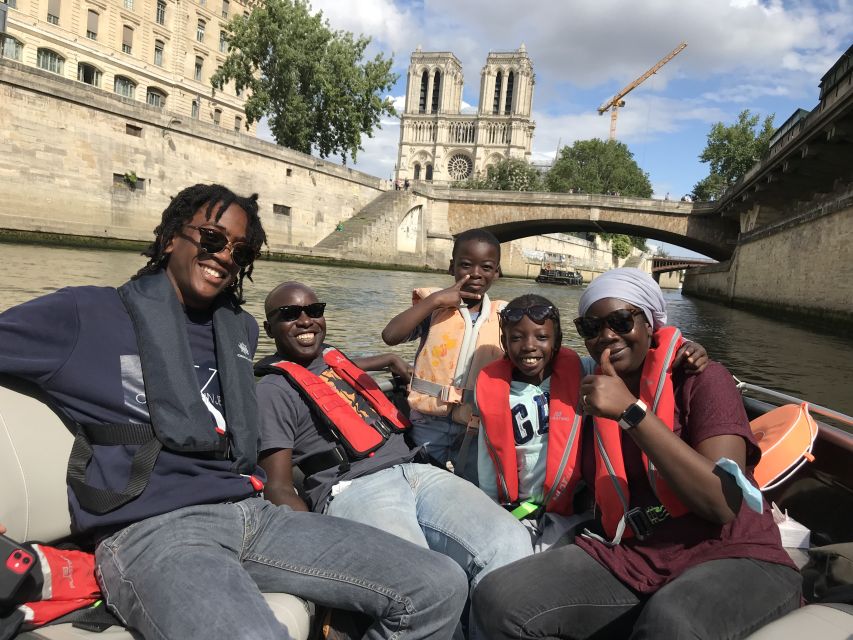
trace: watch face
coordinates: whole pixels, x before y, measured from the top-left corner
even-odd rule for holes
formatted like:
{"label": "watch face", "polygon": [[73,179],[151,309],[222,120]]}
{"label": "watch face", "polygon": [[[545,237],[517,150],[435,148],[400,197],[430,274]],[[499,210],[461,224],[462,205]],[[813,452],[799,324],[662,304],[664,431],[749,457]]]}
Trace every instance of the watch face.
{"label": "watch face", "polygon": [[624,413],[622,417],[623,421],[629,424],[633,427],[636,427],[643,419],[646,415],[646,411],[636,404],[632,404]]}

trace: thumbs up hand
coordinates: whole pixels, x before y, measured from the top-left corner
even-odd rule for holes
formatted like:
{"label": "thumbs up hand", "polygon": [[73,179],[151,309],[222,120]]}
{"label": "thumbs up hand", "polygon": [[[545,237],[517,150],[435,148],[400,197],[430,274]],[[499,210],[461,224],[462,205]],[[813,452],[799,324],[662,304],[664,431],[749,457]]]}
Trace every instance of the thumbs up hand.
{"label": "thumbs up hand", "polygon": [[605,349],[602,353],[600,359],[600,373],[585,376],[581,382],[581,406],[585,414],[617,420],[627,407],[637,400],[619,376],[610,360],[610,349]]}

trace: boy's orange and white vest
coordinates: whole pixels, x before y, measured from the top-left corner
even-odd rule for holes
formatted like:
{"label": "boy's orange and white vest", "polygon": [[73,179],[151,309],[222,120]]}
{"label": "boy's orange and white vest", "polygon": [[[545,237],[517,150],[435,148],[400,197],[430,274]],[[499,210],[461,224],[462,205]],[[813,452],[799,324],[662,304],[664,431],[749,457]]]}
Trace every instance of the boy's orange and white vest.
{"label": "boy's orange and white vest", "polygon": [[[553,360],[549,404],[549,427],[546,451],[546,471],[543,489],[545,511],[571,516],[574,491],[581,476],[580,459],[582,416],[577,409],[582,371],[579,356],[570,349],[562,347]],[[484,367],[476,383],[477,396],[480,400],[481,418],[487,448],[495,467],[499,500],[502,504],[513,505],[519,501],[518,467],[509,397],[513,364],[507,359],[501,359]]]}
{"label": "boy's orange and white vest", "polygon": [[[479,318],[473,324],[467,307],[437,309],[432,315],[428,335],[418,354],[414,366],[414,373],[409,389],[408,401],[411,408],[423,414],[441,417],[451,415],[455,422],[465,425],[469,423],[474,412],[473,397],[474,384],[482,367],[502,357],[503,351],[500,345],[499,311],[506,306],[506,302],[491,299],[484,293]],[[420,288],[413,291],[413,306],[439,289],[435,288]]]}
{"label": "boy's orange and white vest", "polygon": [[[602,525],[612,544],[618,544],[621,539],[633,537],[633,531],[627,525],[624,517],[630,508],[630,494],[622,451],[622,430],[616,421],[595,417],[594,425],[596,465],[595,478],[595,500],[601,511]],[[674,426],[675,401],[671,373],[672,362],[679,346],[683,343],[680,331],[674,327],[662,327],[653,334],[655,347],[650,348],[644,362],[640,386],[640,397],[654,414],[672,430]],[[650,485],[658,499],[672,517],[684,515],[688,511],[672,490],[658,474],[654,465],[643,452],[643,462]]]}

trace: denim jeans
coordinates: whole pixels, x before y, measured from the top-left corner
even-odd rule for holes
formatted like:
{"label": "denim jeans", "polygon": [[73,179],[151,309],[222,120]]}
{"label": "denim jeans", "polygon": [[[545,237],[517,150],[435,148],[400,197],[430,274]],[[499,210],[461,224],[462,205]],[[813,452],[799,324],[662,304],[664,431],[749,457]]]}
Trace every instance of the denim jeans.
{"label": "denim jeans", "polygon": [[[475,433],[470,440],[465,464],[460,466],[458,458],[459,451],[466,431],[466,426],[455,422],[449,417],[440,417],[418,414],[412,417],[412,427],[409,433],[412,440],[417,446],[423,446],[428,455],[443,468],[449,460],[457,469],[456,473],[478,487],[478,480],[477,459],[478,439]],[[458,469],[464,467],[464,473],[458,473]]]}
{"label": "denim jeans", "polygon": [[230,640],[245,638],[279,640],[287,635],[262,596],[263,592],[285,592],[327,606],[362,612],[375,619],[364,638],[370,639],[391,638],[395,639],[450,638],[464,606],[467,592],[464,573],[451,560],[386,534],[345,520],[278,507],[262,499],[254,498],[233,503],[192,506],[135,523],[102,542],[96,549],[97,570],[105,600],[126,624],[147,638],[183,640],[194,637]]}
{"label": "denim jeans", "polygon": [[746,558],[714,560],[694,566],[650,596],[640,596],[624,585],[608,570],[575,544],[541,553],[495,572],[481,583],[473,597],[474,614],[490,640],[514,640],[538,638],[579,639],[586,638],[648,640],[664,638],[668,640],[719,639],[734,640],[746,637],[755,630],[799,606],[801,587],[800,573],[790,567]]}
{"label": "denim jeans", "polygon": [[[482,578],[495,569],[532,554],[532,544],[526,528],[508,512],[496,504],[478,488],[454,475],[428,464],[405,463],[357,479],[329,502],[326,513],[370,525],[450,557],[466,571],[472,591]],[[474,625],[469,628],[471,638],[483,637]]]}

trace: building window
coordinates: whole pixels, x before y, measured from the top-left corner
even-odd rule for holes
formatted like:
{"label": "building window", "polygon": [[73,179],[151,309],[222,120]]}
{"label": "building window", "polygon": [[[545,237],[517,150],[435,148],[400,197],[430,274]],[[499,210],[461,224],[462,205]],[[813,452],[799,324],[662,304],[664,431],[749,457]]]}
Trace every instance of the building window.
{"label": "building window", "polygon": [[507,84],[505,100],[504,113],[506,114],[510,114],[512,110],[512,103],[514,87],[514,81],[515,77],[514,73],[510,71],[507,78]]}
{"label": "building window", "polygon": [[99,17],[99,15],[96,11],[89,9],[87,13],[87,28],[86,35],[88,39],[97,40]]}
{"label": "building window", "polygon": [[274,214],[278,215],[287,216],[291,216],[292,207],[278,204],[273,204],[273,210]]}
{"label": "building window", "polygon": [[221,122],[221,116],[222,112],[221,109],[216,108],[214,111],[213,116],[213,121],[215,125],[219,126]]}
{"label": "building window", "polygon": [[493,115],[498,115],[500,108],[500,96],[502,85],[502,74],[499,70],[496,75],[495,81],[494,92],[493,107],[492,111]]}
{"label": "building window", "polygon": [[202,57],[198,56],[195,58],[194,73],[194,80],[201,82],[202,78],[203,65],[204,61]]}
{"label": "building window", "polygon": [[242,97],[244,92],[243,88],[238,86],[239,87],[235,87],[235,93],[237,97]]}
{"label": "building window", "polygon": [[441,80],[441,72],[437,69],[434,74],[432,99],[431,108],[431,113],[438,113],[440,104]]}
{"label": "building window", "polygon": [[126,123],[126,134],[135,137],[142,138],[142,127],[137,125]]}
{"label": "building window", "polygon": [[165,24],[166,8],[166,2],[163,0],[157,0],[155,20],[158,24],[163,25]]}
{"label": "building window", "polygon": [[2,39],[2,56],[9,59],[21,62],[22,58],[23,44],[8,34],[6,35],[0,35],[0,39]]}
{"label": "building window", "polygon": [[204,41],[206,23],[203,19],[199,19],[197,23],[197,28],[196,39],[199,43]]}
{"label": "building window", "polygon": [[146,100],[148,105],[156,107],[161,108],[165,107],[166,103],[166,94],[158,89],[154,88],[149,88],[147,92],[147,96]]}
{"label": "building window", "polygon": [[418,113],[426,113],[426,106],[428,86],[428,71],[424,70],[421,77],[420,91]]}
{"label": "building window", "polygon": [[220,31],[219,40],[219,51],[224,53],[227,52],[228,45],[225,31]]}
{"label": "building window", "polygon": [[57,25],[59,24],[60,8],[60,0],[49,0],[48,5],[47,21],[52,24]]}
{"label": "building window", "polygon": [[293,175],[293,171],[292,168],[286,168],[286,175],[287,177],[291,177]]}
{"label": "building window", "polygon": [[413,172],[413,178],[414,180],[418,180],[420,179],[421,169],[421,164],[419,163],[414,163]]}
{"label": "building window", "polygon": [[13,8],[17,8],[17,0],[4,0],[8,7]]}
{"label": "building window", "polygon": [[116,75],[114,82],[114,92],[117,94],[127,98],[134,99],[136,83],[126,77]]}
{"label": "building window", "polygon": [[191,116],[194,120],[199,118],[199,104],[197,100],[193,100],[191,104]]}
{"label": "building window", "polygon": [[133,30],[130,26],[124,25],[123,28],[122,47],[122,51],[127,54],[132,54]]}
{"label": "building window", "polygon": [[222,13],[221,11],[222,18],[227,19],[229,14],[229,0],[222,0]]}
{"label": "building window", "polygon": [[102,72],[92,65],[81,61],[78,65],[78,72],[77,77],[78,81],[97,87],[100,86]]}
{"label": "building window", "polygon": [[156,66],[163,66],[164,46],[165,46],[164,42],[159,40],[155,40],[154,55],[154,61],[153,61]]}
{"label": "building window", "polygon": [[133,4],[134,4],[133,0],[124,0],[124,8],[129,10],[133,10]]}
{"label": "building window", "polygon": [[63,72],[64,58],[55,52],[48,49],[43,49],[39,48],[37,52],[37,66],[42,69],[61,75]]}
{"label": "building window", "polygon": [[238,132],[240,132],[242,128],[242,118],[239,116],[235,116],[234,125],[234,130]]}
{"label": "building window", "polygon": [[113,173],[113,186],[120,188],[138,192],[145,192],[146,179],[138,176],[132,171],[123,174],[119,173]]}

